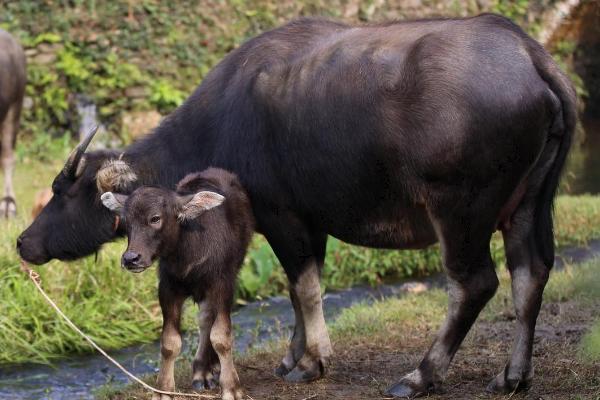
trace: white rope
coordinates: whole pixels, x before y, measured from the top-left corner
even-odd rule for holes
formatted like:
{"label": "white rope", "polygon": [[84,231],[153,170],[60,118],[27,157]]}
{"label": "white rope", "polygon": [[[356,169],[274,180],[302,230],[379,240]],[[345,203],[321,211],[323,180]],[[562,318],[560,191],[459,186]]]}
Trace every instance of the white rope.
{"label": "white rope", "polygon": [[44,291],[41,286],[41,280],[39,274],[28,266],[24,260],[21,260],[21,269],[26,272],[44,298],[67,323],[70,327],[78,333],[106,358],[117,367],[131,379],[151,391],[156,393],[174,396],[190,397],[210,399],[220,398],[218,396],[193,393],[188,393],[172,392],[160,390],[153,387],[141,380],[131,373],[124,367],[110,356],[101,348],[88,336],[84,333],[70,320]]}

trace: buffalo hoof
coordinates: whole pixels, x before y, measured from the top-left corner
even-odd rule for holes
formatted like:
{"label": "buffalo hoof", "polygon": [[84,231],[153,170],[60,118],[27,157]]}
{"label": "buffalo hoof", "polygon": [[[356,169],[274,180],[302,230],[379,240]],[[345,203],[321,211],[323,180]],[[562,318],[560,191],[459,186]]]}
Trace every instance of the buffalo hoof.
{"label": "buffalo hoof", "polygon": [[16,210],[17,212],[16,203],[15,201],[12,197],[8,196],[3,198],[0,201],[0,215],[4,218],[12,218],[16,216]]}
{"label": "buffalo hoof", "polygon": [[433,392],[433,385],[427,388],[423,388],[403,380],[389,387],[385,394],[388,396],[398,398],[414,398],[426,395]]}
{"label": "buffalo hoof", "polygon": [[501,394],[510,394],[529,389],[531,382],[531,378],[513,378],[508,376],[507,369],[506,369],[495,377],[495,378],[491,380],[486,389],[486,391],[490,393]]}
{"label": "buffalo hoof", "polygon": [[275,375],[280,376],[278,377],[284,378],[291,370],[286,367],[282,362],[274,371]]}
{"label": "buffalo hoof", "polygon": [[397,398],[415,398],[435,392],[441,392],[441,381],[433,380],[430,378],[431,374],[425,373],[419,369],[417,369],[406,375],[398,382],[393,385],[386,391],[386,395]]}
{"label": "buffalo hoof", "polygon": [[324,366],[323,362],[317,359],[312,358],[305,355],[291,371],[284,376],[284,379],[288,382],[298,383],[305,382],[310,382],[321,378],[324,374]]}

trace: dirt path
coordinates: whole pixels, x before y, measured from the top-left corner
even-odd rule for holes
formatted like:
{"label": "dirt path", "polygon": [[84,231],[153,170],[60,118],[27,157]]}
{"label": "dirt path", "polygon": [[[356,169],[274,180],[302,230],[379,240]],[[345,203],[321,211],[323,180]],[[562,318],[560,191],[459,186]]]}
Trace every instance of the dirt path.
{"label": "dirt path", "polygon": [[[267,355],[255,358],[252,367],[239,366],[241,380],[249,395],[255,399],[368,399],[386,398],[381,394],[389,384],[416,365],[429,344],[434,332],[412,332],[404,338],[392,338],[386,343],[335,343],[335,354],[329,376],[324,380],[310,384],[296,385],[286,384],[269,372],[277,362],[276,357]],[[512,395],[516,399],[600,399],[600,363],[581,363],[576,355],[577,345],[593,316],[600,311],[574,303],[552,303],[544,305],[538,324],[534,357],[536,377],[529,392]],[[513,317],[501,316],[495,321],[481,321],[474,328],[454,360],[444,387],[445,393],[428,397],[432,399],[492,399],[509,398],[509,396],[491,396],[484,392],[486,383],[504,367],[512,341]]]}

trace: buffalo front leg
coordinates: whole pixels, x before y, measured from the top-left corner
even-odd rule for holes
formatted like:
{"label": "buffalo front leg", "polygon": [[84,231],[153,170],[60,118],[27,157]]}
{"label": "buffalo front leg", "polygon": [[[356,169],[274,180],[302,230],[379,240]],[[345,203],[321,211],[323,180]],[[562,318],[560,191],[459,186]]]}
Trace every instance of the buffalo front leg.
{"label": "buffalo front leg", "polygon": [[193,372],[192,385],[195,390],[200,391],[207,389],[214,389],[217,385],[220,366],[218,357],[211,343],[210,338],[211,329],[215,320],[215,313],[209,306],[208,301],[198,305],[200,309],[198,318],[199,326],[199,341],[197,351],[192,366]]}
{"label": "buffalo front leg", "polygon": [[290,294],[296,319],[294,331],[289,348],[276,373],[288,381],[295,382],[305,382],[315,380],[322,377],[329,362],[332,352],[332,348],[325,323],[320,285],[320,272],[322,268],[325,255],[327,235],[311,232],[301,220],[291,214],[263,215],[259,213],[262,230],[282,265],[290,282]]}
{"label": "buffalo front leg", "polygon": [[0,214],[5,218],[15,217],[16,213],[16,205],[13,184],[14,156],[14,148],[18,126],[18,117],[19,112],[15,104],[9,110],[4,120],[0,125],[2,145],[1,154],[2,160],[2,166],[4,173],[4,192],[3,196],[0,200]]}
{"label": "buffalo front leg", "polygon": [[551,265],[546,266],[539,255],[533,234],[535,230],[533,225],[526,222],[533,220],[533,213],[522,208],[514,217],[515,222],[509,230],[503,232],[507,261],[507,265],[511,275],[513,300],[517,321],[514,341],[511,358],[502,372],[493,379],[488,386],[488,391],[503,393],[509,393],[528,388],[533,377],[532,353],[536,322],[542,302],[543,291],[549,276]]}
{"label": "buffalo front leg", "polygon": [[218,311],[210,332],[210,341],[214,349],[218,356],[221,367],[219,382],[221,389],[221,396],[223,400],[241,400],[243,397],[243,392],[240,384],[238,375],[234,365],[232,352],[233,344],[233,336],[231,326],[230,311],[222,309]]}
{"label": "buffalo front leg", "polygon": [[289,349],[295,353],[294,357],[297,361],[295,367],[284,377],[289,382],[305,382],[315,380],[322,377],[329,362],[332,352],[332,348],[325,323],[319,278],[321,265],[315,260],[311,260],[293,284],[292,291],[297,297],[304,327],[305,336],[304,351],[301,357],[297,358],[302,350],[301,343],[292,341]]}
{"label": "buffalo front leg", "polygon": [[[181,350],[182,342],[180,328],[181,313],[185,297],[173,290],[165,280],[161,280],[159,284],[159,300],[163,317],[163,325],[160,342],[161,358],[160,368],[157,380],[157,385],[160,390],[173,392],[175,388],[174,370],[175,361]],[[171,396],[154,393],[152,399],[155,400],[170,400]]]}
{"label": "buffalo front leg", "polygon": [[295,324],[291,340],[285,356],[280,365],[275,371],[276,375],[283,377],[285,376],[294,368],[305,352],[306,338],[303,316],[299,298],[296,293],[293,285],[290,285],[290,297],[293,308],[295,317]]}
{"label": "buffalo front leg", "polygon": [[449,366],[457,350],[480,312],[495,292],[499,284],[489,250],[489,242],[494,224],[481,228],[465,219],[461,219],[459,223],[451,224],[443,222],[437,223],[436,230],[440,239],[444,266],[448,275],[448,293],[449,299],[447,317],[436,338],[417,369],[406,375],[397,383],[388,389],[388,394],[398,397],[414,397],[433,392],[441,386]]}

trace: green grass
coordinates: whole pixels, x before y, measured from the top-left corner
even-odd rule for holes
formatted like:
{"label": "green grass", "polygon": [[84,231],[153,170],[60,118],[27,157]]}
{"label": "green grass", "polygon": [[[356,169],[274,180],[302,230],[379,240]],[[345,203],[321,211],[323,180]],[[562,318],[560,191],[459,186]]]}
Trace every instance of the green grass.
{"label": "green grass", "polygon": [[[111,349],[158,338],[161,319],[156,293],[157,279],[153,270],[139,275],[126,273],[119,267],[119,259],[125,245],[123,240],[103,246],[96,260],[93,256],[77,261],[66,263],[55,261],[37,268],[41,275],[46,290],[83,331],[90,334],[101,346]],[[66,354],[89,352],[91,348],[64,323],[57,318],[19,268],[19,261],[14,248],[16,237],[30,222],[30,211],[35,191],[48,186],[63,164],[49,161],[42,164],[22,156],[16,172],[15,181],[22,183],[16,187],[19,204],[19,217],[11,221],[1,221],[0,246],[0,364],[27,361],[45,363]],[[361,283],[375,284],[387,279],[429,274],[441,270],[437,245],[421,251],[398,251],[376,250],[347,245],[337,240],[330,240],[323,276],[323,289],[339,288]],[[240,303],[257,298],[285,293],[286,278],[274,255],[263,238],[256,235],[240,276],[238,298]],[[583,244],[591,238],[600,237],[600,198],[592,196],[562,196],[557,201],[556,223],[557,241],[562,246]],[[495,236],[492,246],[495,259],[501,264],[503,260],[501,240]],[[183,326],[195,326],[194,317],[195,307],[188,306]],[[60,157],[68,148],[58,146],[55,152]]]}
{"label": "green grass", "polygon": [[[443,289],[433,289],[424,293],[379,301],[372,304],[359,304],[344,310],[330,327],[333,340],[362,340],[379,336],[383,338],[400,334],[407,329],[417,329],[430,331],[438,328],[445,315],[447,306],[447,295]],[[592,308],[600,307],[600,258],[581,264],[552,272],[544,293],[544,303],[573,301]],[[510,279],[507,271],[503,270],[498,272],[501,284],[496,295],[485,308],[481,317],[486,320],[494,320],[500,315],[512,312],[512,303],[510,291]],[[581,343],[581,355],[583,359],[600,360],[600,320],[591,327]]]}
{"label": "green grass", "polygon": [[597,361],[600,360],[600,320],[598,320],[592,327],[583,339],[581,346],[580,353],[583,358]]}

